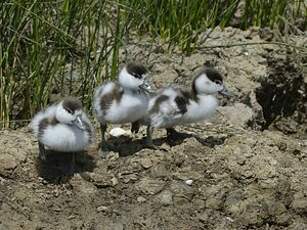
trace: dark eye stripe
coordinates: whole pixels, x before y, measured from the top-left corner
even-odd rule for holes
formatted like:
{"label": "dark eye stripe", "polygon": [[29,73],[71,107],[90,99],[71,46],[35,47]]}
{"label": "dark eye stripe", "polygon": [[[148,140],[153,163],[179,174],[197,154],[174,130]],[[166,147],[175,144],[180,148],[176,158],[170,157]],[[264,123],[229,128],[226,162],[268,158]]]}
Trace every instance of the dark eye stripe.
{"label": "dark eye stripe", "polygon": [[221,86],[222,82],[223,81],[218,80],[213,81],[217,84],[220,84]]}
{"label": "dark eye stripe", "polygon": [[133,75],[135,78],[142,79],[143,77],[144,76],[136,73],[133,74]]}
{"label": "dark eye stripe", "polygon": [[66,107],[63,108],[68,112],[68,113],[73,114],[73,111],[70,109]]}

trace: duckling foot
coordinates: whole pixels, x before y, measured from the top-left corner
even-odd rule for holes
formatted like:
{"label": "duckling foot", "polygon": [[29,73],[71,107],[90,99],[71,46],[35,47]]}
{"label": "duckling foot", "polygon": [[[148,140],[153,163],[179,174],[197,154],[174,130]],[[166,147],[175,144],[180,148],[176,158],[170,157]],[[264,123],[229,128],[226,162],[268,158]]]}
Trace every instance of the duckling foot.
{"label": "duckling foot", "polygon": [[46,151],[44,145],[40,142],[38,142],[39,146],[39,157],[42,161],[46,161],[47,156],[46,155]]}
{"label": "duckling foot", "polygon": [[107,143],[103,143],[103,145],[101,144],[99,151],[100,152],[98,152],[101,158],[105,159],[109,153],[111,151],[116,147],[112,145]]}
{"label": "duckling foot", "polygon": [[167,143],[171,145],[175,144],[179,142],[180,144],[180,140],[184,139],[188,137],[188,135],[178,132],[173,128],[168,128],[167,131],[167,140],[166,138]]}
{"label": "duckling foot", "polygon": [[138,121],[131,123],[131,131],[133,134],[137,134],[139,132],[140,126],[140,122]]}
{"label": "duckling foot", "polygon": [[150,140],[146,139],[145,142],[144,147],[150,149],[162,151],[167,151],[165,148],[155,145],[152,140]]}

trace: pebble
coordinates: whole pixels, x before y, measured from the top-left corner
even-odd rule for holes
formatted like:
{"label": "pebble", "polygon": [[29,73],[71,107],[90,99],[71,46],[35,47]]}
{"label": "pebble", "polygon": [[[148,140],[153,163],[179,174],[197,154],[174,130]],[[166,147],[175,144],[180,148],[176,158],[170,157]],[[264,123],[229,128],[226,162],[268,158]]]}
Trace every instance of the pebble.
{"label": "pebble", "polygon": [[137,201],[141,203],[145,202],[146,200],[147,199],[141,196],[139,196],[138,198],[137,196]]}
{"label": "pebble", "polygon": [[147,169],[152,167],[152,165],[153,165],[151,160],[147,158],[143,158],[142,160],[141,158],[140,164],[141,164],[143,168]]}
{"label": "pebble", "polygon": [[111,136],[116,137],[125,136],[129,136],[129,133],[123,129],[118,127],[111,129],[109,133]]}
{"label": "pebble", "polygon": [[194,180],[188,179],[190,180],[187,180],[186,179],[185,184],[190,185],[192,185],[193,181]]}
{"label": "pebble", "polygon": [[163,181],[154,179],[146,178],[142,178],[136,185],[136,189],[140,191],[145,194],[152,195],[159,193],[163,188],[165,183]]}
{"label": "pebble", "polygon": [[167,190],[163,191],[158,195],[159,202],[163,205],[166,206],[172,205],[173,203],[173,193],[171,191]]}
{"label": "pebble", "polygon": [[119,183],[117,178],[115,177],[114,176],[111,180],[113,186],[115,186]]}
{"label": "pebble", "polygon": [[104,212],[108,210],[108,207],[106,206],[101,206],[97,207],[96,211],[97,209],[97,212]]}

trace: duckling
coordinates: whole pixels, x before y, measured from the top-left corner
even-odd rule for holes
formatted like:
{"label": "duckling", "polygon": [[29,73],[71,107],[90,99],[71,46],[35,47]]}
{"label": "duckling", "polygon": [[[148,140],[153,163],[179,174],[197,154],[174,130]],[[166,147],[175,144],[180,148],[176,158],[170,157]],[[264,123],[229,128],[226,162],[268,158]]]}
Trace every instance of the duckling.
{"label": "duckling", "polygon": [[225,96],[230,96],[226,88],[223,83],[223,77],[218,71],[212,68],[204,67],[194,79],[192,83],[192,88],[190,92],[184,91],[174,87],[170,87],[163,89],[155,96],[150,100],[148,108],[149,125],[147,131],[147,140],[148,144],[152,145],[152,141],[151,137],[153,128],[165,128],[167,131],[167,138],[170,140],[174,139],[178,134],[174,128],[175,126],[184,124],[200,122],[213,116],[218,106],[218,99],[216,98],[217,92]]}
{"label": "duckling", "polygon": [[38,139],[39,149],[39,156],[44,162],[46,159],[46,149],[61,152],[72,152],[74,157],[75,152],[83,151],[93,141],[94,133],[91,123],[82,108],[82,103],[77,99],[72,97],[68,97],[57,104],[52,105],[45,110],[36,114],[29,125],[35,135]]}
{"label": "duckling", "polygon": [[[147,80],[147,76],[148,72],[144,66],[132,63],[130,63],[121,70],[118,77],[118,82],[109,82],[97,88],[95,92],[93,102],[94,112],[98,121],[99,121],[101,130],[101,149],[102,157],[105,157],[109,146],[104,138],[108,123],[117,124],[132,123],[131,131],[137,132],[139,128],[139,122],[147,113],[149,98],[148,90],[150,86]],[[102,151],[103,147],[106,151]]]}

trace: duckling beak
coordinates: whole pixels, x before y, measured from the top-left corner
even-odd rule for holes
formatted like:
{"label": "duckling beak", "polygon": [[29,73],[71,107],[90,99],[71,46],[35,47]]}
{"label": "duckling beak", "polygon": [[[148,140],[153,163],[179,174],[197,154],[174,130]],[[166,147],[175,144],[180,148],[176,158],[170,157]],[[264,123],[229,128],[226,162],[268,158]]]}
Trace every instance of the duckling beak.
{"label": "duckling beak", "polygon": [[75,119],[74,123],[79,129],[84,130],[85,130],[85,126],[83,121],[81,115],[77,115],[76,119]]}
{"label": "duckling beak", "polygon": [[222,90],[219,91],[219,94],[224,95],[222,96],[231,97],[232,95],[232,93],[224,86]]}
{"label": "duckling beak", "polygon": [[147,80],[144,80],[143,84],[139,86],[140,89],[144,91],[149,93],[149,91],[150,93],[152,88],[150,84]]}

